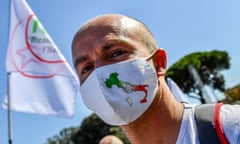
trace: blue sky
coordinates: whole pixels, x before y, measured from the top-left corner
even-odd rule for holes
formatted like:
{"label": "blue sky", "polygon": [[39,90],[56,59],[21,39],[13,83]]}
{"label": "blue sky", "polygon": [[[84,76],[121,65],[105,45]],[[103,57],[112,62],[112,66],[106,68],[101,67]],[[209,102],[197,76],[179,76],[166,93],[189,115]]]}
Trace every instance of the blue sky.
{"label": "blue sky", "polygon": [[[140,0],[118,0],[90,0],[86,1],[80,0],[56,0],[46,1],[26,0],[65,57],[71,64],[71,54],[70,47],[72,38],[75,32],[82,23],[91,18],[98,15],[108,13],[115,13],[124,14],[138,19],[144,22],[152,31],[155,37],[159,47],[165,48],[168,53],[168,67],[183,56],[192,52],[201,51],[206,51],[215,49],[220,50],[226,50],[229,54],[231,58],[231,68],[223,72],[226,80],[226,87],[229,88],[240,83],[239,77],[240,71],[239,63],[240,59],[240,0],[232,0],[228,1],[224,0],[203,0],[199,1],[191,0],[167,0],[169,1],[159,0],[146,1]],[[75,115],[72,119],[68,119],[50,116],[45,116],[30,114],[15,112],[12,113],[12,118],[13,144],[41,144],[45,142],[47,138],[59,133],[60,130],[66,127],[79,126],[83,118],[91,113],[83,104],[79,94],[76,100],[75,111]],[[9,0],[1,0],[0,3],[0,60],[0,101],[2,101],[6,91],[6,80],[5,61],[8,42],[9,6]],[[6,144],[8,139],[7,126],[7,111],[0,108],[0,144]]]}

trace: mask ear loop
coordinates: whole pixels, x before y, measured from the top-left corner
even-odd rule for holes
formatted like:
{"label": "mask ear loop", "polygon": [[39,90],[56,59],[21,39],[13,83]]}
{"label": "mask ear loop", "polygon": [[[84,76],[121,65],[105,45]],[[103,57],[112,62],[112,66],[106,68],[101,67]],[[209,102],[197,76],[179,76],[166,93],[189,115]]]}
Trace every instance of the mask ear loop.
{"label": "mask ear loop", "polygon": [[[146,60],[147,61],[148,61],[156,54],[157,50],[156,50],[144,59]],[[160,85],[160,82],[157,78],[158,85]],[[157,71],[156,73],[157,77],[159,77]]]}
{"label": "mask ear loop", "polygon": [[156,54],[157,50],[156,50],[144,59],[146,59],[146,61],[148,61]]}
{"label": "mask ear loop", "polygon": [[[146,57],[146,61],[148,61],[156,54],[158,50],[155,50],[153,53]],[[160,83],[159,79],[157,79],[158,85],[160,85]],[[156,72],[157,77],[161,76],[157,73],[159,72]],[[164,74],[163,73],[163,75],[164,75]]]}
{"label": "mask ear loop", "polygon": [[[152,54],[147,57],[146,58],[147,61],[151,59],[154,55],[158,55],[155,57],[157,58],[156,63],[157,67],[161,68],[159,69],[164,68],[165,70],[166,66],[166,56],[165,52],[161,51],[161,48],[160,50],[158,49],[156,50],[152,53]],[[157,72],[157,77],[159,77],[165,75],[165,72],[160,72],[162,73]]]}

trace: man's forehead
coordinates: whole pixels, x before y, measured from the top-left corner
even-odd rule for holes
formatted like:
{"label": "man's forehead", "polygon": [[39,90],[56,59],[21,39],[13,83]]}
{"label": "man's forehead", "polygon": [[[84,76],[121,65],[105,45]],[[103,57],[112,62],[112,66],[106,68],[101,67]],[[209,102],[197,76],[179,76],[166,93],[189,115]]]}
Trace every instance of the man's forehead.
{"label": "man's forehead", "polygon": [[118,35],[119,33],[119,28],[112,25],[100,24],[99,25],[95,24],[93,25],[88,25],[81,28],[79,30],[74,37],[74,42],[73,40],[74,44],[76,41],[90,41],[92,39],[100,39],[106,36],[107,35],[114,34]]}
{"label": "man's forehead", "polygon": [[120,22],[122,29],[126,29],[129,28],[127,29],[135,28],[136,28],[136,27],[139,23],[136,21],[127,17],[123,17],[120,21]]}
{"label": "man's forehead", "polygon": [[95,31],[112,30],[118,32],[118,31],[125,30],[128,28],[136,28],[136,27],[139,23],[139,22],[131,18],[125,16],[119,15],[108,15],[104,16],[100,16],[93,19],[87,22],[79,29],[79,33],[86,31]]}

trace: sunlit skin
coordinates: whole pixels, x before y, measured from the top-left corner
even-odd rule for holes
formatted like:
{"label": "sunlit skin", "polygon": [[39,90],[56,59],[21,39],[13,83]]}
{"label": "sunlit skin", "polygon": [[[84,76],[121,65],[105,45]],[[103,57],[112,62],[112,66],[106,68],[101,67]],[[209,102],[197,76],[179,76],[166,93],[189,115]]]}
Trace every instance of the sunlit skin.
{"label": "sunlit skin", "polygon": [[151,58],[148,61],[156,72],[159,81],[157,93],[151,105],[143,115],[136,120],[129,124],[122,126],[121,127],[132,144],[144,144],[148,143],[155,144],[167,144],[176,143],[183,113],[183,105],[177,101],[175,99],[168,88],[164,78],[164,74],[166,69],[166,58],[162,55],[166,55],[164,49],[158,49],[152,36],[144,26],[139,22],[130,18],[120,15],[109,14],[97,17],[84,24],[76,34],[73,40],[72,47],[73,62],[81,84],[84,82],[94,69],[106,65],[116,63],[122,61],[140,57],[146,57],[155,52]]}
{"label": "sunlit skin", "polygon": [[104,137],[100,140],[99,144],[123,144],[123,142],[117,137],[113,135],[108,135]]}

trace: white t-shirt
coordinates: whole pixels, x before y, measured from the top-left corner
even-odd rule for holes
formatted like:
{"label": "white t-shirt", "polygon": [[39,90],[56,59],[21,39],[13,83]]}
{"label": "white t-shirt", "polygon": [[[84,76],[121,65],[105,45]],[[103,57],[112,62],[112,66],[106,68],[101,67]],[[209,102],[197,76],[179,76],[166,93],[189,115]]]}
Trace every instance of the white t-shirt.
{"label": "white t-shirt", "polygon": [[[223,105],[221,108],[220,117],[221,115],[221,121],[223,125],[223,128],[225,135],[227,138],[230,144],[240,144],[240,105]],[[185,106],[183,118],[179,134],[176,144],[198,144],[200,143],[195,120],[194,117],[194,109],[195,105],[185,104],[184,103]]]}

